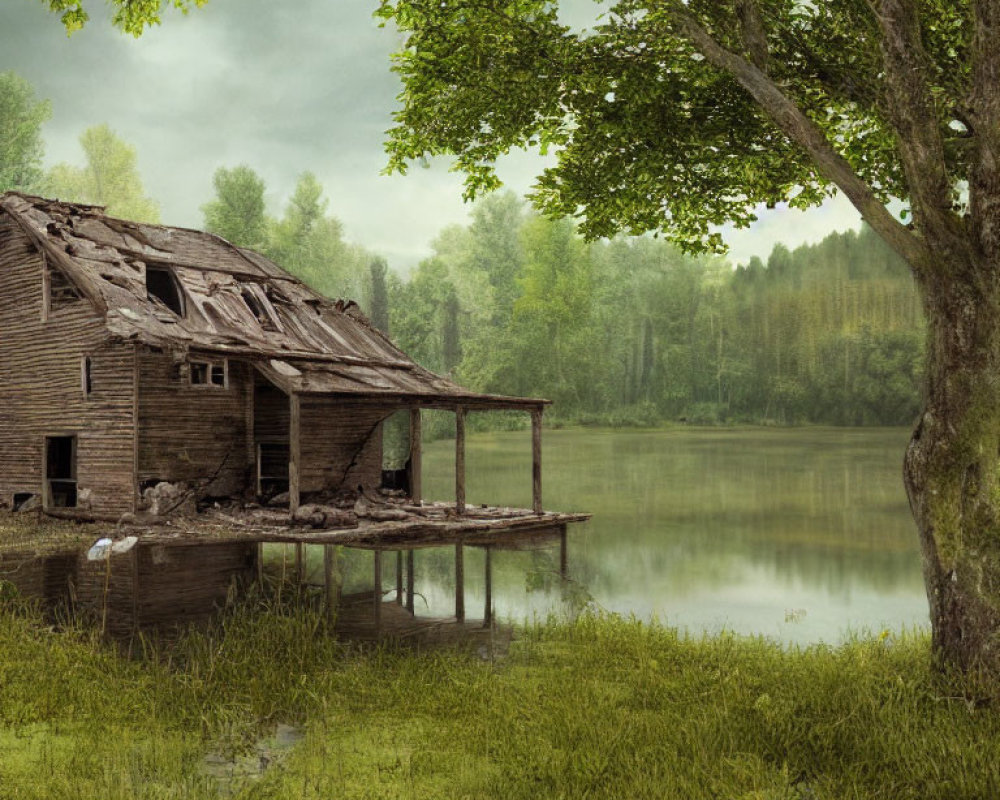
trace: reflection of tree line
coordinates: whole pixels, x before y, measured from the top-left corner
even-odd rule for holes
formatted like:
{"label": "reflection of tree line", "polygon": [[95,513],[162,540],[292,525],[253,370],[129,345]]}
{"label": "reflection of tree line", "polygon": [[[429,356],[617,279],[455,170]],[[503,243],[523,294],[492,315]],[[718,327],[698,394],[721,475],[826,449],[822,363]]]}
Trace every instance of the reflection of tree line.
{"label": "reflection of tree line", "polygon": [[[747,569],[773,573],[776,584],[806,583],[836,594],[863,586],[882,591],[919,590],[920,576],[916,537],[899,479],[898,461],[907,433],[899,429],[855,431],[838,429],[692,430],[684,428],[645,432],[568,430],[547,431],[544,450],[546,506],[554,508],[586,510],[595,514],[586,531],[570,535],[572,573],[599,598],[634,592],[637,586],[674,594],[707,587],[719,588],[738,581]],[[524,469],[527,438],[519,432],[469,437],[467,459],[469,496],[516,497],[526,486]],[[435,442],[425,450],[425,487],[430,496],[449,497],[452,442]],[[450,559],[444,555],[439,562],[439,578],[450,585]],[[506,580],[511,588],[523,585],[515,570]]]}

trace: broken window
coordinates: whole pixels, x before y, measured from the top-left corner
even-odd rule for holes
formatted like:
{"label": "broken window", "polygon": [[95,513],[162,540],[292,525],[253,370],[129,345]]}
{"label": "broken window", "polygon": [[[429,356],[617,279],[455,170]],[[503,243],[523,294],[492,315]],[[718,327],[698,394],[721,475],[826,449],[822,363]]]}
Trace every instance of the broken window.
{"label": "broken window", "polygon": [[183,293],[173,272],[167,268],[151,267],[146,267],[146,282],[147,296],[149,300],[157,299],[178,316],[184,317],[184,310]]}
{"label": "broken window", "polygon": [[81,356],[81,388],[84,398],[90,397],[93,388],[92,383],[92,364],[90,356]]}
{"label": "broken window", "polygon": [[49,508],[56,507],[73,507],[77,505],[76,436],[54,436],[45,438],[45,484],[44,505]]}
{"label": "broken window", "polygon": [[228,361],[224,359],[220,361],[189,361],[189,372],[191,385],[212,386],[223,388],[228,386]]}

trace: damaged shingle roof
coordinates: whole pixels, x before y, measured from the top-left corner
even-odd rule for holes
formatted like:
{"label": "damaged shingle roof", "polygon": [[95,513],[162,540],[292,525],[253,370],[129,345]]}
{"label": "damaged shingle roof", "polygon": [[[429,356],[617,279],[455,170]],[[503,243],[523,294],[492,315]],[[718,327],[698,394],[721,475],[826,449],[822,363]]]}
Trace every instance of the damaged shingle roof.
{"label": "damaged shingle roof", "polygon": [[[502,405],[537,404],[544,401],[476,394],[418,366],[372,325],[353,302],[332,301],[315,292],[262,255],[238,247],[217,236],[200,231],[121,220],[106,215],[103,208],[7,192],[0,196],[0,208],[9,213],[44,255],[50,267],[58,269],[103,317],[112,337],[176,351],[208,351],[253,359],[259,368],[287,392],[393,396]],[[146,270],[167,268],[183,291],[184,315],[175,314],[163,301],[147,294]]]}

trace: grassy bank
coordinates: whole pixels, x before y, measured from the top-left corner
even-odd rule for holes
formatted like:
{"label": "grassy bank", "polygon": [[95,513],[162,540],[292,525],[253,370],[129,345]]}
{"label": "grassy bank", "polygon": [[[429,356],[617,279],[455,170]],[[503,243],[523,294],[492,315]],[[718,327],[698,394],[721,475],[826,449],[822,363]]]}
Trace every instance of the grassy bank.
{"label": "grassy bank", "polygon": [[[468,654],[441,652],[420,654],[351,652],[323,635],[321,619],[303,610],[263,613],[250,608],[233,613],[218,632],[188,635],[171,650],[129,658],[113,652],[82,633],[56,633],[31,613],[7,608],[0,617],[0,798],[201,798],[234,792],[245,798],[579,798],[987,798],[1000,792],[1000,715],[987,698],[962,681],[937,677],[928,665],[928,643],[923,637],[883,637],[791,652],[761,640],[730,637],[687,639],[672,631],[615,618],[588,617],[524,630],[507,658],[492,664]],[[295,724],[304,735],[258,778],[223,785],[205,771],[205,754],[247,752],[279,723]]]}

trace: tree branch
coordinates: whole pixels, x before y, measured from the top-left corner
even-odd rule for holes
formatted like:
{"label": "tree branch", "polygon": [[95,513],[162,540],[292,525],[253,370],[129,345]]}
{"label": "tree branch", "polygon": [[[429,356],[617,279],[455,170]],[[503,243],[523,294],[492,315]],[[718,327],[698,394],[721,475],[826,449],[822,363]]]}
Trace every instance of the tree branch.
{"label": "tree branch", "polygon": [[1000,90],[1000,0],[975,0],[973,7],[975,26],[973,41],[972,89],[969,102],[971,123],[974,127],[977,143],[977,151],[970,175],[970,208],[979,246],[994,262],[1000,258]]}
{"label": "tree branch", "polygon": [[877,232],[919,273],[927,262],[928,252],[922,241],[891,215],[871,189],[855,172],[847,160],[834,149],[823,133],[763,71],[743,58],[725,49],[688,12],[678,9],[673,12],[681,31],[712,64],[732,75],[753,97],[779,128],[810,155],[819,174],[839,187],[861,214],[864,220]]}
{"label": "tree branch", "polygon": [[735,0],[734,6],[736,14],[740,24],[741,34],[744,49],[750,60],[757,68],[766,73],[769,56],[768,45],[766,35],[756,2],[756,0]]}
{"label": "tree branch", "polygon": [[957,216],[952,211],[952,182],[949,176],[940,122],[925,76],[927,72],[927,57],[922,43],[918,12],[912,0],[882,0],[877,16],[882,33],[882,48],[886,79],[886,98],[890,121],[897,133],[899,151],[906,175],[915,221],[923,234],[949,246],[964,238]]}

